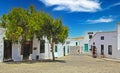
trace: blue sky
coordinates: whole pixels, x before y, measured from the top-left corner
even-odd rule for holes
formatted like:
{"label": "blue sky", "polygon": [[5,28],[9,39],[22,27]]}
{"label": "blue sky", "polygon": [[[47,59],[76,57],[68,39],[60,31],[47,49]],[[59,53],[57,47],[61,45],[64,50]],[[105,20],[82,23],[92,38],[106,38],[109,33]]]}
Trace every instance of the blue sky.
{"label": "blue sky", "polygon": [[34,5],[35,6],[37,10],[42,10],[49,13],[50,14],[55,18],[60,17],[62,17],[63,24],[68,26],[70,31],[69,32],[69,37],[76,37],[83,36],[85,32],[90,31],[111,31],[116,30],[116,23],[120,21],[120,0],[0,0],[0,16],[9,12],[10,10],[11,9],[15,7],[29,8],[30,5]]}

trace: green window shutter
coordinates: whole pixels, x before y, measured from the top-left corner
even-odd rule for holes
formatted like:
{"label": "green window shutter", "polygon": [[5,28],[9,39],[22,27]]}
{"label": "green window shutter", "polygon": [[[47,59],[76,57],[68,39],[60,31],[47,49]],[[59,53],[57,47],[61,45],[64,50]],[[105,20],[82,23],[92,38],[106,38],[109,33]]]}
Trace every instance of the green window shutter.
{"label": "green window shutter", "polygon": [[55,52],[59,51],[57,50],[57,46],[55,46]]}

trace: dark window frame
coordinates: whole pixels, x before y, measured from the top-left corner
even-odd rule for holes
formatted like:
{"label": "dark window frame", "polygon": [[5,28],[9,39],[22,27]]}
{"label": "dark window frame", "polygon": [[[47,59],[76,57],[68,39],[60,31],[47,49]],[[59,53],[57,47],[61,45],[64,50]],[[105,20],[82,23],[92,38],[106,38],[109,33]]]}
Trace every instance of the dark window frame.
{"label": "dark window frame", "polygon": [[89,39],[92,39],[92,35],[89,35]]}
{"label": "dark window frame", "polygon": [[101,36],[101,40],[104,40],[104,36]]}
{"label": "dark window frame", "polygon": [[101,55],[104,55],[104,46],[105,45],[101,44]]}
{"label": "dark window frame", "polygon": [[111,55],[112,55],[112,45],[108,45],[108,54]]}
{"label": "dark window frame", "polygon": [[40,40],[40,53],[45,53],[45,40]]}

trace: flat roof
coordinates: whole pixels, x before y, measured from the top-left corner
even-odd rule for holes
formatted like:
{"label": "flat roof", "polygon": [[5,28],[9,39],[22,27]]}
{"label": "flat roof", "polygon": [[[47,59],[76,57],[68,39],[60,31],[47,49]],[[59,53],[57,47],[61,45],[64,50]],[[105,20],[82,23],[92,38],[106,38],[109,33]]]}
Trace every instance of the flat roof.
{"label": "flat roof", "polygon": [[82,36],[81,37],[77,37],[69,38],[71,40],[81,40],[85,38]]}

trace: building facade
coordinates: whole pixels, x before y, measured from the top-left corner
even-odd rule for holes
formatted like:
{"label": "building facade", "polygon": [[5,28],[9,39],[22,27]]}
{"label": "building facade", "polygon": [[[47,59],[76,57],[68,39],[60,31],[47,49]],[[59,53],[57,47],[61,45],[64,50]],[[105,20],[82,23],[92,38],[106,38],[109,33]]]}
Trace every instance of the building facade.
{"label": "building facade", "polygon": [[70,51],[69,43],[67,43],[67,40],[64,44],[60,43],[56,44],[55,43],[54,50],[55,57],[60,57],[64,56],[69,55]]}
{"label": "building facade", "polygon": [[105,55],[103,56],[108,57],[115,58],[116,57],[117,47],[117,32],[115,31],[111,31],[113,32],[99,32],[95,34],[93,38],[89,41],[89,44],[92,49],[92,51],[96,51],[97,56]]}
{"label": "building facade", "polygon": [[69,49],[70,53],[68,54],[72,55],[75,55],[83,53],[84,52],[83,48],[84,50],[83,45],[83,41],[84,37],[79,37],[75,38],[70,38],[66,40],[69,42],[69,47],[70,51]]}
{"label": "building facade", "polygon": [[85,33],[83,42],[84,44],[83,43],[84,47],[83,45],[84,50],[84,54],[85,53],[89,54],[90,53],[89,40],[91,40],[96,32],[88,32],[86,33]]}
{"label": "building facade", "polygon": [[[30,40],[26,41],[24,46],[21,46],[19,39],[20,41],[20,38],[19,38],[17,43],[12,43],[11,41],[7,40],[5,40],[5,29],[1,28],[0,29],[0,62],[11,60],[16,61],[31,60],[35,60],[48,59],[52,59],[52,55],[51,48],[50,44],[46,37],[44,37],[41,39],[40,40],[38,39],[34,36],[33,40],[31,42]],[[61,57],[69,54],[67,51],[67,46],[68,48],[67,44],[54,44],[56,45],[54,46],[58,45],[56,46],[60,49],[57,49],[58,53],[56,53],[56,49],[55,48],[55,53],[54,53],[56,57]]]}
{"label": "building facade", "polygon": [[94,36],[89,42],[89,46],[92,50],[91,53],[94,54],[92,53],[96,52],[96,54],[98,57],[102,57],[100,56],[104,57],[113,58],[120,59],[120,24],[117,25],[117,30],[116,31],[102,32],[97,32]]}

